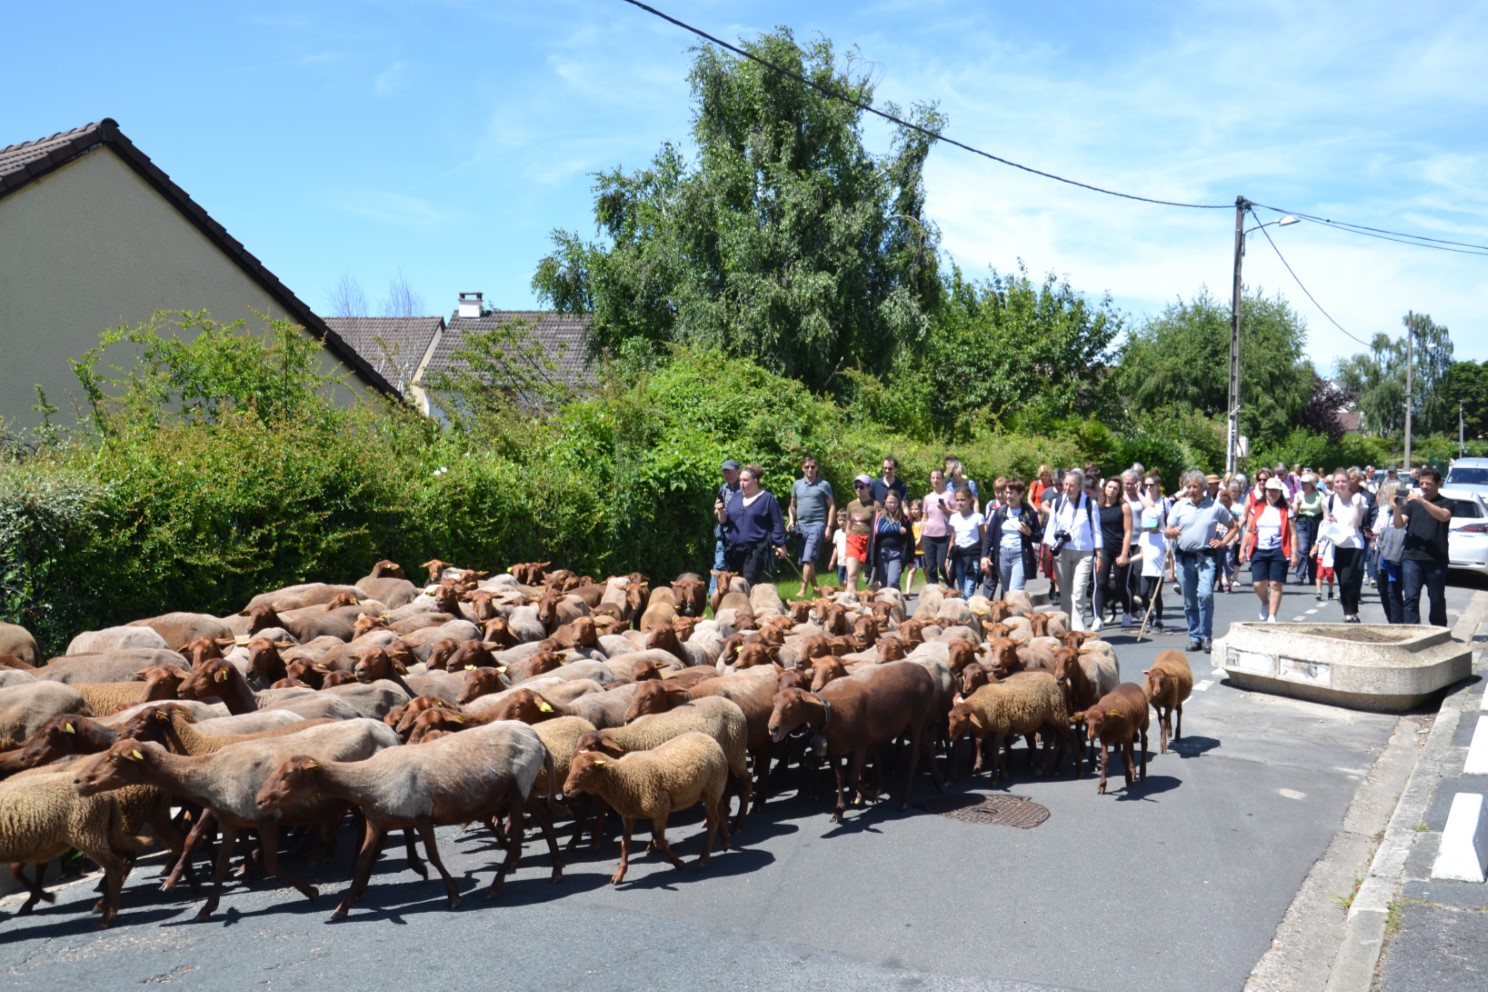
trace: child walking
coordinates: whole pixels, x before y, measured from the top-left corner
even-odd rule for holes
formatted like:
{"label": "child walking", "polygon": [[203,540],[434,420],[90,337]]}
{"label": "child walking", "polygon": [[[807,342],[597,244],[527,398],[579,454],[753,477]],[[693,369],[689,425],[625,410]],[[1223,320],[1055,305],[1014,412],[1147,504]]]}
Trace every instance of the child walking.
{"label": "child walking", "polygon": [[923,567],[924,557],[922,542],[922,529],[924,520],[923,503],[919,498],[911,501],[909,510],[914,546],[909,568],[906,588],[907,592],[913,592],[915,580],[919,570]]}
{"label": "child walking", "polygon": [[1325,581],[1328,589],[1327,599],[1331,601],[1334,597],[1334,587],[1336,576],[1334,565],[1334,544],[1325,538],[1319,537],[1312,551],[1312,555],[1318,562],[1315,595],[1316,601],[1321,602],[1324,598],[1322,592]]}

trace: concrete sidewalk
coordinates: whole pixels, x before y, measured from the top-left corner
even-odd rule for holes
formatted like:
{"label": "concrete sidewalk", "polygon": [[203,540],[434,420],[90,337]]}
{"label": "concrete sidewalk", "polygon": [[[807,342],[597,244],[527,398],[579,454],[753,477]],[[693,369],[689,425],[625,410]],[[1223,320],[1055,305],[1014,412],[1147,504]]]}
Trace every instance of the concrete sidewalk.
{"label": "concrete sidewalk", "polygon": [[[1488,884],[1432,878],[1453,798],[1459,793],[1488,795],[1488,776],[1465,774],[1469,748],[1481,712],[1488,724],[1484,690],[1488,668],[1488,590],[1475,591],[1453,628],[1453,638],[1474,644],[1473,676],[1450,688],[1436,713],[1407,713],[1355,799],[1342,830],[1305,881],[1278,931],[1271,951],[1258,963],[1246,992],[1479,992],[1488,987]],[[1488,837],[1488,822],[1484,822],[1478,837]]]}

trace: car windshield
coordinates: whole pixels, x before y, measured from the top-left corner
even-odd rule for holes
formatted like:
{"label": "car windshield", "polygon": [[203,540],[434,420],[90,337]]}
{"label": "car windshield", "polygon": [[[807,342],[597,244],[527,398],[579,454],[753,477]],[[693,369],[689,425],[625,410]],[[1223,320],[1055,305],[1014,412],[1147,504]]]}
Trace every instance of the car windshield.
{"label": "car windshield", "polygon": [[1471,485],[1488,486],[1488,467],[1468,466],[1454,466],[1448,470],[1447,477],[1444,484],[1448,486],[1463,485]]}

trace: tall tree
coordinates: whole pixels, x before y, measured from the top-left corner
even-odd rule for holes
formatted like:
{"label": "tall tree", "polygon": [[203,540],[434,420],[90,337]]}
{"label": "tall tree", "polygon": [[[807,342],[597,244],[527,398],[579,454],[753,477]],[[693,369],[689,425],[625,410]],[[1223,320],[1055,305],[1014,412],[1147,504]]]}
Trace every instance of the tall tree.
{"label": "tall tree", "polygon": [[[1115,387],[1132,409],[1172,408],[1195,411],[1208,416],[1224,416],[1228,408],[1231,304],[1219,301],[1205,288],[1191,301],[1178,300],[1128,338],[1121,349]],[[1240,428],[1255,444],[1280,439],[1298,422],[1315,394],[1316,372],[1305,354],[1306,325],[1281,296],[1269,298],[1254,290],[1242,295],[1241,384]]]}
{"label": "tall tree", "polygon": [[[692,342],[751,359],[817,388],[827,387],[841,367],[880,373],[924,338],[940,287],[937,269],[938,230],[924,217],[923,165],[934,139],[912,129],[898,128],[889,154],[876,156],[863,147],[860,108],[748,60],[706,46],[697,50],[690,75],[694,105],[695,161],[668,143],[648,167],[628,174],[616,169],[595,176],[595,219],[601,238],[588,242],[574,232],[554,232],[552,253],[539,262],[533,290],[559,310],[592,312],[595,346],[612,349],[628,339]],[[820,38],[803,48],[786,27],[741,46],[756,56],[862,105],[872,105],[873,91],[867,76],[840,69],[830,41]],[[934,134],[946,121],[932,106],[915,106],[907,118]]]}
{"label": "tall tree", "polygon": [[[1340,382],[1355,395],[1369,433],[1395,435],[1403,432],[1404,424],[1407,353],[1406,335],[1396,338],[1382,333],[1374,335],[1368,353],[1358,353],[1340,362],[1337,369]],[[1452,362],[1453,348],[1448,329],[1434,323],[1428,315],[1410,313],[1401,319],[1411,340],[1411,393],[1413,433],[1426,434],[1443,432],[1455,426],[1455,399],[1443,387]]]}
{"label": "tall tree", "polygon": [[985,281],[967,280],[958,267],[951,270],[924,355],[902,366],[892,380],[894,387],[907,392],[920,391],[935,433],[956,441],[970,434],[976,421],[999,422],[1012,417],[1040,420],[1094,412],[1099,405],[1112,343],[1123,325],[1108,296],[1093,302],[1051,273],[1039,283],[1032,282],[1021,262],[1016,274],[993,273]]}
{"label": "tall tree", "polygon": [[1462,415],[1463,432],[1468,439],[1488,439],[1488,362],[1454,361],[1448,370],[1440,391],[1442,398],[1448,409],[1449,433],[1456,427],[1459,402]]}

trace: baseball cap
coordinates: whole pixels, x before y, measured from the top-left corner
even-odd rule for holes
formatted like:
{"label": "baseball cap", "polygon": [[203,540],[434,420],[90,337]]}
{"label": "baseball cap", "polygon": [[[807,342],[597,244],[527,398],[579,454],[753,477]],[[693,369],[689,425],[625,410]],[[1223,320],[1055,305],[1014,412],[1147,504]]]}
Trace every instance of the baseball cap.
{"label": "baseball cap", "polygon": [[1301,477],[1301,482],[1304,484],[1309,484],[1316,485],[1317,481],[1317,477],[1311,473],[1304,473]]}
{"label": "baseball cap", "polygon": [[855,484],[871,485],[873,481],[869,475],[865,474],[858,474],[854,480]]}
{"label": "baseball cap", "polygon": [[736,460],[731,458],[726,460],[722,463],[721,469],[728,471],[737,471],[741,469],[741,464]]}
{"label": "baseball cap", "polygon": [[1275,490],[1285,492],[1285,486],[1279,478],[1273,476],[1266,481],[1264,488],[1267,490]]}

